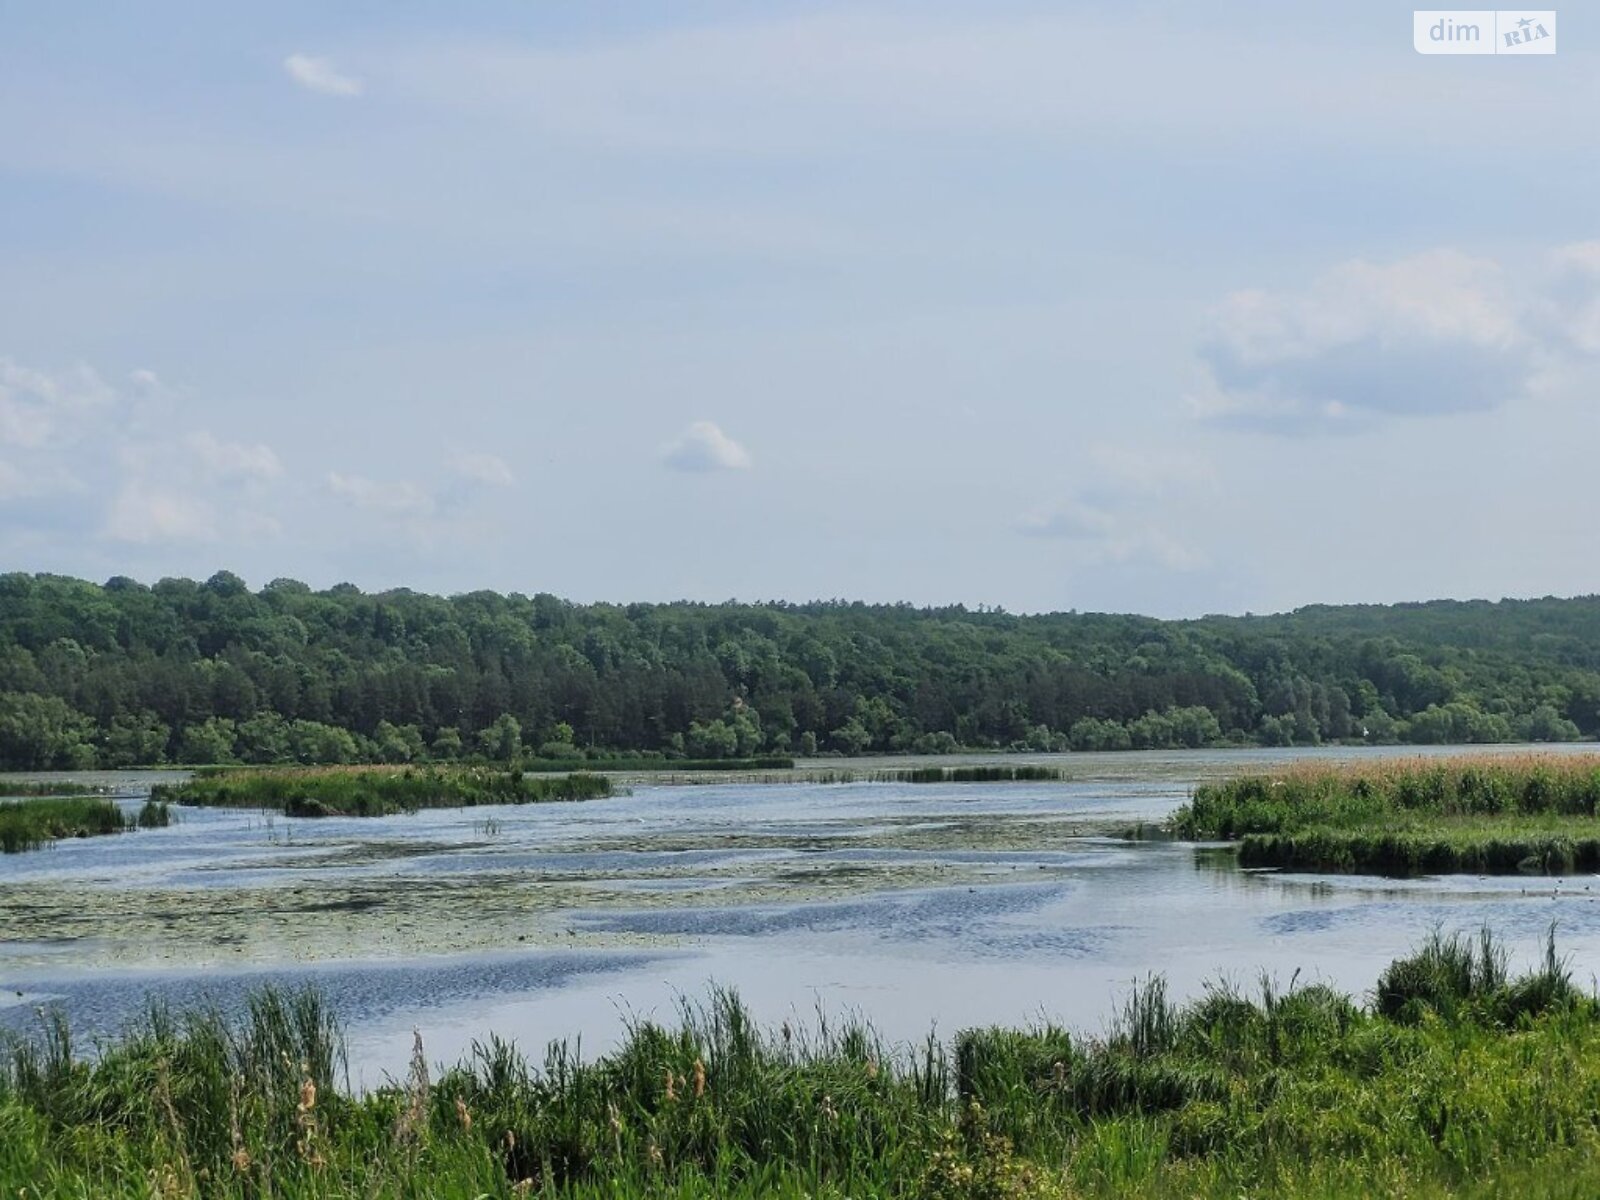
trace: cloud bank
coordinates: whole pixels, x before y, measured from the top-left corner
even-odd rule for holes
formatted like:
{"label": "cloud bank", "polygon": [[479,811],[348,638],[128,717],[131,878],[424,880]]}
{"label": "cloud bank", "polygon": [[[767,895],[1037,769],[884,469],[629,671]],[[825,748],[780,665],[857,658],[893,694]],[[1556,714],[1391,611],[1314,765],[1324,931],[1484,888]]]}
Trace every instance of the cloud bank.
{"label": "cloud bank", "polygon": [[1299,290],[1238,292],[1228,296],[1212,315],[1211,328],[1198,350],[1204,383],[1188,400],[1196,415],[1219,426],[1291,434],[1361,429],[1393,417],[1434,417],[1485,412],[1522,398],[1542,374],[1575,357],[1600,353],[1600,243],[1581,243],[1541,255],[1535,271],[1513,270],[1497,261],[1442,248],[1381,265],[1361,260],[1340,264]]}

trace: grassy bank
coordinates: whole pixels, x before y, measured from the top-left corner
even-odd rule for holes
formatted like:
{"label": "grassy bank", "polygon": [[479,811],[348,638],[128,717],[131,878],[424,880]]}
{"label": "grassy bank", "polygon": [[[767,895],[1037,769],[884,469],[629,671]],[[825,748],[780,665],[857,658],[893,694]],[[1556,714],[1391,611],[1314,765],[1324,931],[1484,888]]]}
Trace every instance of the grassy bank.
{"label": "grassy bank", "polygon": [[1562,873],[1600,870],[1600,755],[1518,755],[1391,761],[1354,765],[1305,764],[1200,786],[1172,823],[1177,835],[1197,839],[1239,839],[1240,864],[1306,870],[1391,874],[1434,873]]}
{"label": "grassy bank", "polygon": [[380,816],[423,809],[584,800],[613,795],[613,785],[604,775],[579,773],[563,776],[530,776],[520,772],[481,768],[331,767],[327,768],[240,770],[201,774],[183,783],[157,785],[151,792],[154,800],[198,806],[274,809],[291,816]]}
{"label": "grassy bank", "polygon": [[1087,1039],[1059,1028],[981,1029],[896,1052],[858,1023],[760,1030],[731,994],[688,1005],[674,1028],[640,1023],[617,1051],[589,1063],[557,1043],[537,1066],[497,1039],[477,1046],[470,1060],[433,1078],[420,1043],[408,1078],[360,1096],[346,1090],[338,1027],[315,993],[258,995],[241,1018],[158,1012],[89,1061],[78,1055],[60,1021],[14,1049],[0,1069],[0,1192],[9,1196],[313,1197],[724,1196],[1000,1198],[1102,1196],[1593,1195],[1600,1183],[1600,1018],[1552,953],[1532,974],[1510,978],[1502,951],[1488,939],[1437,939],[1384,971],[1367,1006],[1320,986],[1246,993],[1220,985],[1185,1007],[1169,1003],[1159,979],[1137,988],[1103,1038]]}
{"label": "grassy bank", "polygon": [[76,796],[55,798],[47,797],[0,803],[0,852],[13,853],[38,849],[56,840],[112,834],[133,827],[146,828],[164,826],[169,822],[166,805],[154,802],[147,803],[133,819],[126,818],[117,804],[106,798]]}

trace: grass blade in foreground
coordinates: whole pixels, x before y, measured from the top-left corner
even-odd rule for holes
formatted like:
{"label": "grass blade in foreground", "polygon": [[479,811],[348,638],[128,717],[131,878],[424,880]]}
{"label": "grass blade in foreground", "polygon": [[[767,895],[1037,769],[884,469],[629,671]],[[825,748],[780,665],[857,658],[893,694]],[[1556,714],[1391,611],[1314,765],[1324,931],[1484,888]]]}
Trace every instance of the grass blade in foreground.
{"label": "grass blade in foreground", "polygon": [[14,1045],[0,1066],[0,1195],[130,1197],[714,1197],[931,1197],[937,1200],[1135,1196],[1594,1195],[1600,1187],[1600,1010],[1573,986],[1553,946],[1530,974],[1512,976],[1504,950],[1486,933],[1475,939],[1437,937],[1383,971],[1370,1008],[1322,985],[1245,991],[1219,984],[1188,1005],[1173,1004],[1158,978],[1136,988],[1102,1039],[1053,1028],[967,1030],[950,1050],[932,1037],[919,1049],[889,1047],[859,1022],[763,1031],[730,992],[685,1005],[675,1026],[637,1023],[617,1051],[586,1063],[565,1042],[552,1045],[538,1066],[492,1035],[462,1064],[436,1075],[418,1041],[408,1078],[359,1096],[342,1087],[343,1048],[335,1021],[316,993],[259,993],[240,1017],[157,1009],[119,1041],[81,1058],[64,1023],[47,1019],[40,1036]]}

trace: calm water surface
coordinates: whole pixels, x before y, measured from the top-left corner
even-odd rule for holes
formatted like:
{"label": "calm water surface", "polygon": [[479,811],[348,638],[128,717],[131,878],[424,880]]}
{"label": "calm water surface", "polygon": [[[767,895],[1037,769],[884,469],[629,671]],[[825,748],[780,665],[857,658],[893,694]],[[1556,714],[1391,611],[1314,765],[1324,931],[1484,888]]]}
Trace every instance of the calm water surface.
{"label": "calm water surface", "polygon": [[[224,810],[184,810],[173,828],[63,843],[43,852],[0,857],[0,1023],[27,1028],[40,1004],[60,1004],[84,1031],[114,1031],[154,997],[232,1005],[256,985],[316,980],[349,1026],[353,1074],[367,1084],[404,1069],[415,1027],[436,1059],[451,1060],[491,1029],[534,1050],[555,1037],[581,1038],[586,1051],[605,1048],[633,1015],[671,1018],[680,996],[702,997],[709,982],[734,986],[766,1021],[855,1010],[896,1041],[979,1023],[1051,1018],[1095,1030],[1133,980],[1156,971],[1181,995],[1220,977],[1325,980],[1358,993],[1430,928],[1495,927],[1527,958],[1551,923],[1585,983],[1600,969],[1600,878],[1500,879],[1457,876],[1404,881],[1241,872],[1216,848],[1118,837],[1132,825],[1160,823],[1200,779],[1296,757],[1354,758],[1382,751],[1228,751],[1059,757],[1070,780],[985,785],[634,783],[630,795],[582,804],[442,810],[375,820],[297,820]],[[132,806],[152,777],[118,777]]]}

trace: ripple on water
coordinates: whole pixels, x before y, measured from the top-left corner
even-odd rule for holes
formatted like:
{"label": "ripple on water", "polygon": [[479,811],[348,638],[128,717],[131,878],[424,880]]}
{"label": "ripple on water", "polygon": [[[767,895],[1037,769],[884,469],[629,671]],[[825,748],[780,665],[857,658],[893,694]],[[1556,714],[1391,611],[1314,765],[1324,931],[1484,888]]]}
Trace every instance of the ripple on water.
{"label": "ripple on water", "polygon": [[766,939],[790,935],[844,935],[939,951],[954,957],[1002,957],[1013,954],[1081,956],[1104,944],[1108,934],[1099,927],[1068,928],[1028,924],[1025,919],[1060,901],[1077,887],[1072,882],[1054,882],[893,891],[842,900],[786,905],[726,905],[579,913],[572,918],[577,926],[589,931],[689,938]]}
{"label": "ripple on water", "polygon": [[400,1011],[468,1005],[497,994],[542,992],[667,961],[672,955],[601,951],[576,953],[534,951],[380,964],[325,964],[295,968],[273,968],[211,972],[198,982],[191,974],[119,973],[78,978],[38,979],[8,993],[11,1002],[0,1002],[0,1027],[23,1033],[37,1028],[37,1007],[57,1007],[69,1015],[76,1034],[92,1038],[117,1034],[146,1012],[149,1004],[212,1007],[231,1017],[243,1013],[249,994],[264,987],[291,988],[314,984],[346,1020],[377,1020]]}

